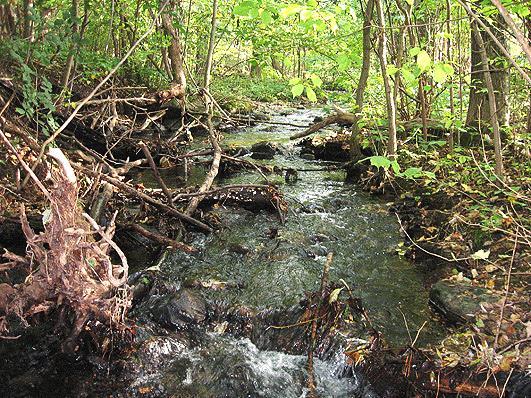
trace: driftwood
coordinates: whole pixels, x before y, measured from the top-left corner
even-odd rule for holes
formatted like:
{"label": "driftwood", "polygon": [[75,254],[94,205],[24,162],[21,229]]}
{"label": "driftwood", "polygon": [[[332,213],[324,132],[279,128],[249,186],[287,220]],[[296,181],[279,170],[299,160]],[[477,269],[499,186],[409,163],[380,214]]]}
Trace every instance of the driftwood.
{"label": "driftwood", "polygon": [[[211,115],[209,115],[208,120],[208,125],[209,135],[210,141],[214,151],[212,163],[211,167],[205,179],[198,192],[201,193],[205,192],[209,190],[214,180],[218,173],[221,159],[222,151],[217,138],[216,133],[212,124]],[[195,211],[203,198],[201,195],[199,195],[192,198],[186,210],[186,215],[191,216]]]}
{"label": "driftwood", "polygon": [[183,202],[192,197],[202,196],[201,206],[205,207],[216,204],[227,205],[237,205],[250,210],[258,210],[262,209],[276,211],[282,215],[287,212],[288,207],[286,202],[283,198],[281,193],[274,185],[231,185],[207,191],[187,194],[181,194],[174,198],[174,202]]}
{"label": "driftwood", "polygon": [[338,111],[338,113],[329,116],[318,122],[314,124],[304,131],[290,136],[291,141],[292,140],[305,137],[314,133],[330,125],[335,124],[339,124],[352,125],[355,121],[355,115],[347,112]]}
{"label": "driftwood", "polygon": [[315,312],[312,317],[311,328],[307,359],[307,368],[308,374],[307,385],[308,391],[307,398],[319,398],[316,389],[317,385],[316,384],[314,370],[314,352],[316,348],[318,319],[320,312],[323,300],[325,300],[325,291],[328,284],[329,272],[333,257],[333,253],[328,253],[321,277],[321,283],[319,292],[318,301]]}

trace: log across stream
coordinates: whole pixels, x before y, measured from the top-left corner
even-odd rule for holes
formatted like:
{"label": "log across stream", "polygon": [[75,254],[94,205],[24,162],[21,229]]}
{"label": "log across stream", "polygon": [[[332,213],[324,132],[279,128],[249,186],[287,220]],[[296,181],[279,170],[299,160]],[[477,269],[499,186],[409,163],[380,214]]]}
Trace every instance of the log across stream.
{"label": "log across stream", "polygon": [[[396,253],[401,238],[396,218],[388,212],[388,204],[365,193],[355,186],[343,184],[342,171],[326,171],[326,162],[302,159],[297,148],[288,138],[302,128],[268,123],[243,128],[226,135],[223,145],[249,147],[260,141],[274,142],[280,148],[272,159],[258,161],[264,164],[295,169],[317,169],[321,171],[299,173],[297,180],[280,185],[290,209],[283,225],[275,212],[253,211],[219,205],[212,212],[223,221],[221,232],[207,235],[200,232],[193,233],[186,242],[198,249],[198,253],[169,251],[150,272],[137,274],[140,279],[155,275],[173,287],[152,286],[149,299],[133,311],[138,327],[137,348],[130,358],[121,358],[119,367],[114,361],[107,376],[94,376],[96,368],[108,366],[110,362],[95,360],[89,364],[71,363],[53,369],[58,358],[46,357],[42,364],[42,372],[24,372],[6,388],[19,391],[38,392],[43,396],[80,396],[85,395],[209,397],[268,397],[297,398],[305,395],[306,357],[294,338],[284,340],[270,337],[272,323],[287,325],[296,322],[295,309],[307,292],[316,291],[319,287],[323,264],[328,253],[335,253],[328,280],[349,286],[355,296],[360,297],[371,318],[375,328],[382,332],[390,346],[404,346],[426,321],[416,346],[437,342],[445,331],[433,318],[428,306],[425,273]],[[327,350],[315,363],[314,369],[319,397],[377,396],[358,374],[346,371],[346,359],[341,346]],[[270,121],[308,126],[322,110],[292,110],[285,116],[274,114]],[[217,181],[217,185],[263,183],[263,177],[249,170]],[[248,317],[261,311],[269,315],[247,324],[253,330],[241,331],[230,322]],[[38,355],[30,353],[24,360],[38,360]],[[4,351],[1,355],[14,355]],[[184,319],[179,311],[186,312]]]}

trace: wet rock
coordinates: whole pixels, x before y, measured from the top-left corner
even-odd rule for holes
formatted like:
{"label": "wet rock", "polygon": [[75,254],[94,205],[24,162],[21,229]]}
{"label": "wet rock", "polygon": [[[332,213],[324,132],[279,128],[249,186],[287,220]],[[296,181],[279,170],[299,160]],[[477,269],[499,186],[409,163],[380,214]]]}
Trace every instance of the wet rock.
{"label": "wet rock", "polygon": [[248,247],[244,245],[236,243],[232,243],[234,244],[230,244],[228,248],[230,251],[238,254],[245,255],[251,252],[252,250]]}
{"label": "wet rock", "polygon": [[481,309],[480,305],[485,302],[492,303],[497,301],[501,298],[487,289],[470,285],[443,280],[434,284],[429,295],[429,304],[448,321],[451,323],[466,323],[475,320],[475,316]]}
{"label": "wet rock", "polygon": [[315,155],[312,153],[301,153],[300,156],[302,159],[309,160],[315,160]]}
{"label": "wet rock", "polygon": [[152,317],[158,322],[167,327],[178,329],[187,328],[189,325],[201,323],[206,320],[208,313],[207,305],[204,299],[198,294],[189,289],[183,289],[175,293],[161,297],[155,301],[151,308]]}
{"label": "wet rock", "polygon": [[312,242],[316,243],[328,241],[330,240],[330,237],[324,234],[320,234],[318,233],[310,236],[309,238]]}
{"label": "wet rock", "polygon": [[251,157],[254,159],[273,159],[274,155],[279,151],[277,146],[275,144],[264,141],[254,144],[251,148],[252,153]]}

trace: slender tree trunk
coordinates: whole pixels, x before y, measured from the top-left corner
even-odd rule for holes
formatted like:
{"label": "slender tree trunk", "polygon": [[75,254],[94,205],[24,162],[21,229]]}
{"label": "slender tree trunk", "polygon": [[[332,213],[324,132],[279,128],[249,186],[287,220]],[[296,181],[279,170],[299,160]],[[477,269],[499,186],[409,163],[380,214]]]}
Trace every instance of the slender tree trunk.
{"label": "slender tree trunk", "polygon": [[8,2],[6,4],[0,5],[0,35],[4,35],[7,37],[15,35],[15,17],[13,11],[12,5]]}
{"label": "slender tree trunk", "polygon": [[368,0],[364,16],[364,20],[362,38],[363,47],[362,66],[356,92],[356,102],[355,121],[352,126],[351,145],[351,156],[352,160],[357,160],[362,157],[359,139],[360,130],[358,122],[362,114],[364,101],[364,96],[370,71],[371,57],[371,27],[374,5],[374,0]]}
{"label": "slender tree trunk", "polygon": [[[453,151],[454,145],[454,128],[453,126],[455,110],[454,105],[454,90],[452,78],[451,77],[449,92],[450,117],[452,118],[452,125],[449,130],[448,135],[448,144],[450,151]],[[450,38],[451,28],[451,22],[450,24],[451,16],[451,5],[450,0],[446,0],[446,27],[448,35],[447,44],[447,58],[449,63],[452,63],[453,52],[452,49],[452,42]]]}
{"label": "slender tree trunk", "polygon": [[69,53],[66,63],[65,69],[62,78],[62,86],[63,90],[66,90],[69,82],[74,63],[78,40],[79,26],[78,21],[79,7],[78,0],[72,0],[71,7],[72,33],[72,42]]}
{"label": "slender tree trunk", "polygon": [[[184,106],[187,82],[183,64],[181,43],[178,31],[173,25],[173,21],[171,16],[168,12],[164,12],[161,17],[163,27],[165,32],[171,39],[171,41],[167,51],[169,57],[171,70],[172,86],[171,90],[175,97],[179,99]],[[170,4],[170,10],[175,11],[176,9],[176,4],[172,1]]]}
{"label": "slender tree trunk", "polygon": [[396,100],[392,88],[391,88],[389,76],[387,72],[387,38],[385,28],[385,18],[383,9],[382,0],[375,0],[375,3],[379,19],[379,36],[378,55],[380,62],[382,78],[383,78],[388,118],[388,142],[387,149],[389,157],[395,157],[397,149],[397,139],[396,135],[397,131],[396,126]]}
{"label": "slender tree trunk", "polygon": [[34,41],[32,14],[34,6],[34,2],[31,0],[24,0],[23,5],[23,14],[24,19],[23,32],[23,36],[25,39],[29,39],[30,43]]}
{"label": "slender tree trunk", "polygon": [[423,135],[424,141],[428,141],[427,115],[426,93],[424,89],[425,83],[424,75],[423,73],[419,79],[418,86],[419,99],[421,110],[422,131]]}
{"label": "slender tree trunk", "polygon": [[[494,43],[492,39],[479,27],[476,21],[471,21],[471,84],[469,102],[466,121],[466,126],[477,128],[480,126],[488,126],[490,123],[490,107],[488,103],[489,99],[488,92],[484,78],[484,62],[482,61],[480,44],[474,31],[476,28],[480,31],[481,39],[491,67],[490,74],[494,90],[498,120],[500,124],[507,125],[509,121],[509,109],[507,97],[508,93],[508,69],[502,53]],[[504,29],[504,20],[499,16],[493,16],[493,22],[497,29]],[[506,42],[503,35],[498,35],[498,40],[506,47]]]}
{"label": "slender tree trunk", "polygon": [[215,42],[215,37],[217,25],[217,7],[218,3],[217,0],[213,0],[212,5],[212,12],[211,29],[210,34],[208,51],[205,66],[204,83],[204,87],[207,91],[210,85],[211,73],[213,61],[213,57]]}
{"label": "slender tree trunk", "polygon": [[[211,167],[203,183],[199,189],[199,192],[205,192],[209,190],[218,173],[222,151],[218,141],[218,138],[212,122],[213,110],[213,102],[209,92],[209,87],[210,83],[214,49],[215,43],[215,38],[217,23],[217,0],[213,0],[212,5],[212,13],[210,37],[204,77],[203,98],[206,106],[207,114],[207,123],[209,131],[209,137],[214,153]],[[192,198],[185,212],[188,216],[194,213],[202,199],[201,195],[196,197]]]}
{"label": "slender tree trunk", "polygon": [[510,15],[505,8],[501,3],[500,0],[490,0],[498,9],[501,15],[509,27],[512,31],[517,41],[520,45],[526,56],[529,62],[531,63],[531,47],[527,41],[524,35],[518,28],[514,22]]}
{"label": "slender tree trunk", "polygon": [[477,44],[480,57],[482,61],[481,67],[483,70],[484,79],[488,97],[489,113],[489,120],[492,127],[495,153],[495,174],[501,179],[503,179],[503,166],[501,142],[501,138],[500,134],[494,87],[491,75],[487,53],[483,39],[476,23],[473,21],[471,27]]}

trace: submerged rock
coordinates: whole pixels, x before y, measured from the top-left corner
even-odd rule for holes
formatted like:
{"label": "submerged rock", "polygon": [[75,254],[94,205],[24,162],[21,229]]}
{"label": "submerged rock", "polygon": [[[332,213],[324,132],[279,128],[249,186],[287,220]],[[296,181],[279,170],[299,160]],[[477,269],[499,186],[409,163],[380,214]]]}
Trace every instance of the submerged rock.
{"label": "submerged rock", "polygon": [[202,323],[206,320],[208,313],[207,305],[204,299],[197,293],[189,289],[183,289],[176,292],[157,299],[151,307],[151,314],[156,321],[167,327],[178,329],[185,328],[192,324]]}
{"label": "submerged rock", "polygon": [[275,144],[264,141],[252,145],[251,149],[252,155],[250,156],[254,159],[273,159],[274,155],[279,152],[277,145]]}
{"label": "submerged rock", "polygon": [[492,303],[498,301],[500,297],[487,289],[459,283],[444,280],[436,283],[432,288],[429,295],[429,304],[448,321],[452,323],[466,323],[475,320],[475,317],[481,309],[481,303]]}

